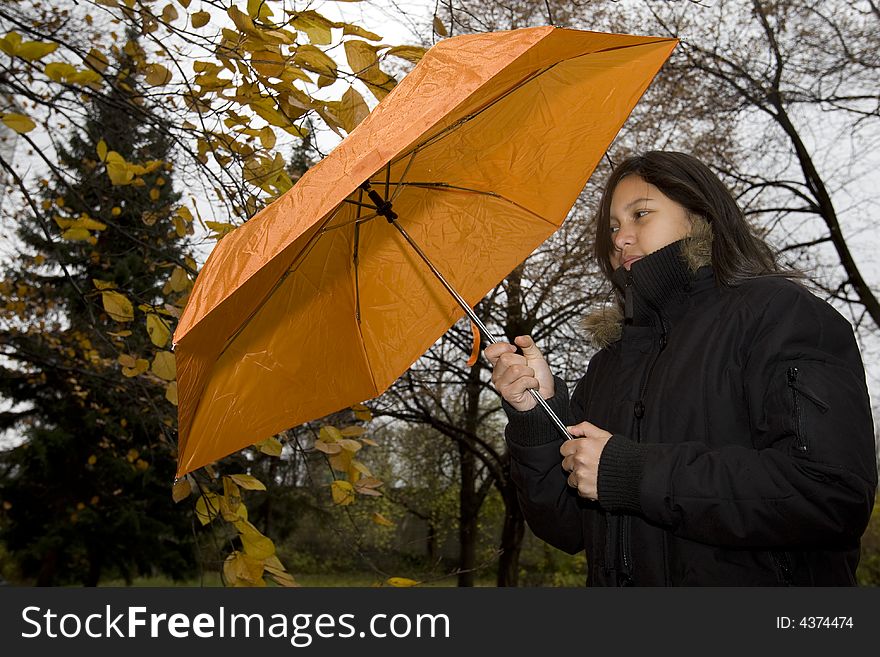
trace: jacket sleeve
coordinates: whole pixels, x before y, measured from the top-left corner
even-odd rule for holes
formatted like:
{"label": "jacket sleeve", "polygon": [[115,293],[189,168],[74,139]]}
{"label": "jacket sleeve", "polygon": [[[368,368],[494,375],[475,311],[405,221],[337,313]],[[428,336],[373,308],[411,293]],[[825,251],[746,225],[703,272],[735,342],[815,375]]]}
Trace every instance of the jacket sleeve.
{"label": "jacket sleeve", "polygon": [[[618,435],[612,438],[601,455],[599,471],[599,502],[605,509],[638,514],[684,538],[721,546],[802,548],[853,544],[861,536],[869,520],[878,481],[872,418],[862,362],[850,324],[833,308],[788,281],[754,317],[752,335],[743,336],[740,358],[743,365],[744,395],[751,431],[751,436],[721,436],[713,443],[729,445],[714,450],[702,442],[638,445]],[[710,432],[730,431],[724,427],[711,427]]]}
{"label": "jacket sleeve", "polygon": [[[502,405],[508,417],[508,423],[505,432],[511,459],[511,477],[517,489],[521,509],[529,526],[536,536],[557,548],[572,554],[584,548],[584,542],[581,510],[584,503],[572,487],[567,486],[567,475],[561,467],[560,447],[564,439],[543,410],[537,407],[527,412],[519,412],[504,401]],[[570,407],[568,391],[564,381],[555,377],[555,395],[546,401],[567,427],[572,424],[573,411]]]}

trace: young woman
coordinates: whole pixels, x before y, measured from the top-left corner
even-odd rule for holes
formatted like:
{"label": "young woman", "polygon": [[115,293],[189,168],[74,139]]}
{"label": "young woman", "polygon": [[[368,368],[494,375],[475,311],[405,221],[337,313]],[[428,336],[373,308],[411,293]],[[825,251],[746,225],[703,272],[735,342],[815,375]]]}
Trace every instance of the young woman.
{"label": "young woman", "polygon": [[[753,234],[730,193],[706,166],[684,153],[650,152],[624,160],[609,178],[599,206],[594,255],[616,291],[617,305],[586,322],[599,349],[570,397],[563,381],[554,377],[530,336],[517,337],[516,346],[501,342],[485,349],[509,419],[506,434],[524,515],[535,534],[565,552],[587,551],[589,585],[854,585],[861,537],[871,513],[877,484],[877,466],[872,419],[863,366],[850,323],[779,268],[768,246]],[[537,406],[528,389],[536,389],[568,426],[573,439],[565,440]]]}

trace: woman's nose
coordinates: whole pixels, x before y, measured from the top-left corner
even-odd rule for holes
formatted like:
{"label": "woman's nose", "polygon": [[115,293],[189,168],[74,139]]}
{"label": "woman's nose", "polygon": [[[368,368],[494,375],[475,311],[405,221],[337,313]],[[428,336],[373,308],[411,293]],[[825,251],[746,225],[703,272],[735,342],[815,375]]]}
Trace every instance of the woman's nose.
{"label": "woman's nose", "polygon": [[624,246],[632,245],[635,239],[635,231],[629,226],[624,225],[619,227],[616,233],[613,234],[613,243],[618,250],[622,250]]}

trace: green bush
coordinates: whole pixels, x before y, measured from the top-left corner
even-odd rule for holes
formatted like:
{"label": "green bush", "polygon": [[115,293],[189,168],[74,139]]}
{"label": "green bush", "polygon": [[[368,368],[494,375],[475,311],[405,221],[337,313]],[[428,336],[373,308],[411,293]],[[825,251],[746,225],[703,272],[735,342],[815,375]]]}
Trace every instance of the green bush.
{"label": "green bush", "polygon": [[861,558],[857,573],[857,580],[860,586],[868,586],[875,587],[880,586],[880,496],[878,494],[868,526],[862,538],[861,549]]}

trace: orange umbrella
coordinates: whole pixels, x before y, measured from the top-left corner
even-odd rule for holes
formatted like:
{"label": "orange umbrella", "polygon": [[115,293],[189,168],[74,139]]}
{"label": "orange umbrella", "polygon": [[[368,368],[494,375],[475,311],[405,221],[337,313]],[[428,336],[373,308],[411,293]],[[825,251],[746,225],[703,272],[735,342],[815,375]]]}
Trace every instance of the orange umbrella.
{"label": "orange umbrella", "polygon": [[549,27],[453,37],[438,43],[352,133],[288,192],[217,244],[197,279],[174,336],[179,398],[179,476],[303,422],[380,395],[465,313],[560,226],[602,155],[678,41],[674,39],[597,33]]}

